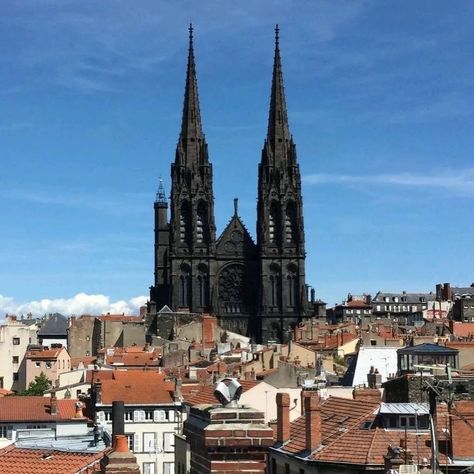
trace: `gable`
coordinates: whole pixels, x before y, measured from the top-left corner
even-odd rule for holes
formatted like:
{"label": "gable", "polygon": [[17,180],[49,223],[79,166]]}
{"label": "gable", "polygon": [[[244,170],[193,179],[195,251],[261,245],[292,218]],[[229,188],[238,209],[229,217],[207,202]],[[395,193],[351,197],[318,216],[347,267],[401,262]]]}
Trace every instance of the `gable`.
{"label": "gable", "polygon": [[256,254],[256,246],[244,225],[238,216],[234,215],[222,233],[217,242],[216,250],[217,254],[222,255],[236,257],[254,257]]}

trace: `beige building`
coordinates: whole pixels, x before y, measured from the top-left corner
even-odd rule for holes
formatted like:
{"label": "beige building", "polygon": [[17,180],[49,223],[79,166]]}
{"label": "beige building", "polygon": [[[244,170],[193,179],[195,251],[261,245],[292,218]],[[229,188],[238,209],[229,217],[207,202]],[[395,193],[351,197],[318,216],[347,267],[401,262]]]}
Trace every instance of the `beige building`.
{"label": "beige building", "polygon": [[38,376],[42,373],[44,373],[54,386],[59,379],[60,374],[71,370],[71,359],[67,350],[61,346],[61,347],[29,349],[25,356],[25,376],[24,383],[26,389],[29,385]]}
{"label": "beige building", "polygon": [[35,324],[29,325],[24,324],[16,319],[16,316],[6,316],[4,324],[0,325],[0,389],[4,389],[18,391],[23,389],[20,375],[24,362],[25,353],[28,345],[36,343],[37,328]]}

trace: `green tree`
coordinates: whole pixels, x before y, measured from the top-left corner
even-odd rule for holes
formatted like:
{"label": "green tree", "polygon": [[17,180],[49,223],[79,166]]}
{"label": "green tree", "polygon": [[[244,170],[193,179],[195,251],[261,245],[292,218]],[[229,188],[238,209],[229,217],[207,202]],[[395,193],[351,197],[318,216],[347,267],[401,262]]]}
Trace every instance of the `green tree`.
{"label": "green tree", "polygon": [[45,392],[52,386],[51,382],[42,371],[41,374],[35,377],[34,381],[30,382],[28,389],[20,393],[20,395],[31,396],[43,396]]}

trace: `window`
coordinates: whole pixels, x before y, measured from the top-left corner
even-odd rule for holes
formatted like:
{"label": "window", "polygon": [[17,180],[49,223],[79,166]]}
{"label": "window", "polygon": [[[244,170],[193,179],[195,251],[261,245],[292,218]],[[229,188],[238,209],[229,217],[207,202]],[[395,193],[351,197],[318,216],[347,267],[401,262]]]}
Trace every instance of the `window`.
{"label": "window", "polygon": [[131,411],[125,411],[124,418],[125,421],[132,421],[133,419],[133,412]]}
{"label": "window", "polygon": [[52,363],[48,361],[47,363],[46,361],[46,368],[51,368],[52,367]]}
{"label": "window", "polygon": [[13,337],[12,341],[13,345],[20,345],[20,338],[18,337]]}
{"label": "window", "polygon": [[163,465],[163,473],[166,474],[174,474],[174,462],[164,462]]}
{"label": "window", "polygon": [[153,416],[153,420],[156,422],[162,422],[166,421],[166,412],[163,410],[154,410]]}
{"label": "window", "polygon": [[154,420],[153,419],[153,410],[146,410],[145,413],[145,420],[150,421]]}
{"label": "window", "polygon": [[13,356],[12,359],[12,363],[14,364],[18,364],[19,362],[19,356]]}
{"label": "window", "polygon": [[133,421],[136,422],[140,422],[145,421],[145,411],[141,410],[135,410],[133,413]]}
{"label": "window", "polygon": [[12,434],[13,426],[11,425],[0,425],[0,438],[5,438],[10,439],[12,438]]}
{"label": "window", "polygon": [[134,451],[134,433],[126,433],[125,436],[127,437],[128,445],[129,450],[132,452]]}
{"label": "window", "polygon": [[143,463],[143,471],[142,469],[143,474],[155,474],[155,463],[151,462],[147,462]]}
{"label": "window", "polygon": [[156,433],[143,433],[143,452],[154,452],[156,447],[156,440],[155,442]]}
{"label": "window", "polygon": [[41,364],[40,362],[35,362],[35,367],[38,368],[42,365]]}
{"label": "window", "polygon": [[4,376],[0,377],[0,389],[3,389],[4,387],[4,377],[2,377]]}
{"label": "window", "polygon": [[172,432],[166,432],[163,434],[164,438],[164,451],[167,452],[172,452],[174,451],[175,443],[174,433]]}

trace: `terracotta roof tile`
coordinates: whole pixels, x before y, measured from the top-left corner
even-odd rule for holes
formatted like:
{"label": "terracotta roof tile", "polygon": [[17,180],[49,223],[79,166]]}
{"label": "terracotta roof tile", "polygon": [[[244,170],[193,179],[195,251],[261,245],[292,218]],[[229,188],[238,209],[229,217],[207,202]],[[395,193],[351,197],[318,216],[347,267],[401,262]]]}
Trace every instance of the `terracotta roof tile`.
{"label": "terracotta roof tile", "polygon": [[103,457],[105,453],[104,451],[97,453],[65,452],[60,451],[18,448],[11,445],[0,450],[0,472],[3,474],[70,474],[77,473],[87,466],[97,464],[95,467],[98,469],[98,464]]}
{"label": "terracotta roof tile", "polygon": [[69,399],[63,399],[57,400],[58,415],[51,415],[50,397],[32,396],[8,396],[0,398],[0,422],[11,421],[46,421],[71,420],[75,419],[75,404],[77,400]]}
{"label": "terracotta roof tile", "polygon": [[174,382],[166,381],[163,374],[151,371],[146,371],[128,370],[126,371],[113,371],[112,379],[108,379],[102,380],[102,387],[101,396],[103,404],[110,404],[114,401],[121,400],[128,404],[144,404],[167,403],[173,403],[174,399],[173,394],[175,387]]}
{"label": "terracotta roof tile", "polygon": [[31,359],[56,359],[64,348],[58,348],[54,349],[50,349],[35,351],[36,350],[27,351],[26,354],[26,358]]}
{"label": "terracotta roof tile", "polygon": [[[328,444],[338,437],[342,434],[341,428],[350,426],[357,422],[363,417],[373,413],[378,406],[378,403],[368,403],[367,401],[346,399],[338,397],[331,397],[321,402],[322,426],[322,438],[324,444]],[[290,441],[284,445],[283,449],[289,452],[296,453],[305,450],[305,432],[304,428],[305,422],[305,417],[303,415],[290,424]]]}

